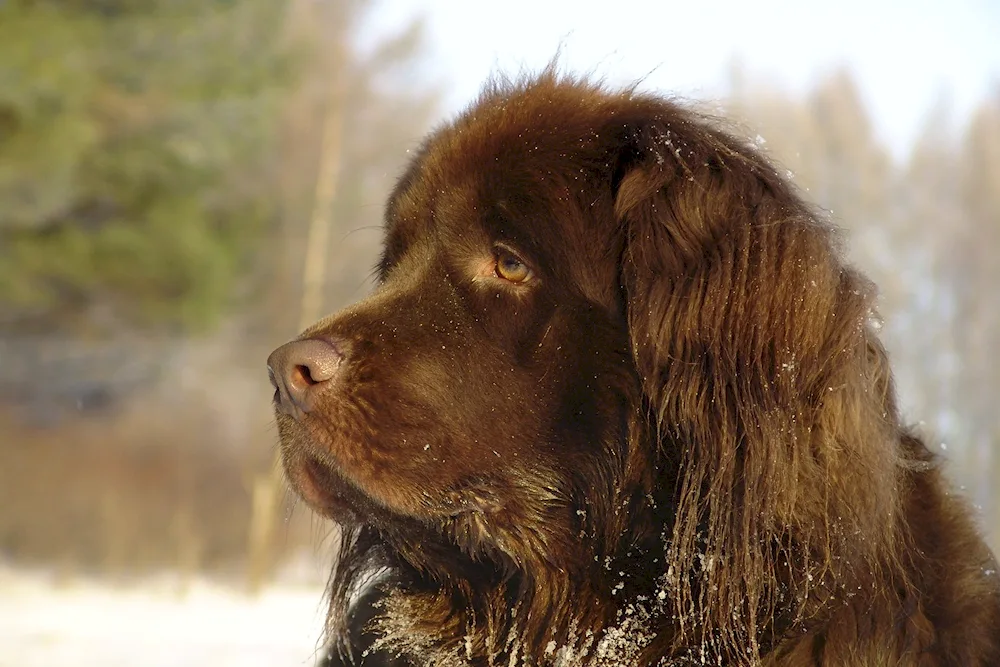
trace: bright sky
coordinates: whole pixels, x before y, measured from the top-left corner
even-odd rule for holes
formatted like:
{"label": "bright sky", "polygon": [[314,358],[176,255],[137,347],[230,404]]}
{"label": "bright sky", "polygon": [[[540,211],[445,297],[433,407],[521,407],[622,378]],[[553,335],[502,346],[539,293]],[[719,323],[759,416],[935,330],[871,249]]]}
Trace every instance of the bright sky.
{"label": "bright sky", "polygon": [[575,0],[381,0],[372,19],[377,30],[390,30],[421,14],[427,19],[430,53],[429,74],[447,85],[446,111],[452,114],[471,100],[491,71],[539,70],[561,46],[561,64],[572,71],[592,71],[614,82],[628,82],[648,75],[643,89],[666,91],[708,100],[718,98],[728,65],[738,57],[750,73],[762,75],[792,90],[805,90],[815,76],[847,62],[855,71],[879,132],[898,154],[904,152],[940,93],[948,94],[956,117],[963,118],[979,99],[1000,86],[1000,0],[846,0],[814,2],[807,0]]}

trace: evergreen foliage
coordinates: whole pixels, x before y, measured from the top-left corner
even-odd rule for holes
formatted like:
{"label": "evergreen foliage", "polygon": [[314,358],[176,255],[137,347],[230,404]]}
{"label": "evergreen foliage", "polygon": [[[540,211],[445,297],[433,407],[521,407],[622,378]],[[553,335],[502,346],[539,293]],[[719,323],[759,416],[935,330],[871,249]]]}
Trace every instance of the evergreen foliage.
{"label": "evergreen foliage", "polygon": [[281,94],[291,76],[291,61],[279,35],[285,4],[279,0],[90,0],[0,2],[0,328],[81,331],[124,326],[152,329],[188,330],[209,325],[231,297],[264,223],[273,219],[276,196],[267,171],[272,156]]}

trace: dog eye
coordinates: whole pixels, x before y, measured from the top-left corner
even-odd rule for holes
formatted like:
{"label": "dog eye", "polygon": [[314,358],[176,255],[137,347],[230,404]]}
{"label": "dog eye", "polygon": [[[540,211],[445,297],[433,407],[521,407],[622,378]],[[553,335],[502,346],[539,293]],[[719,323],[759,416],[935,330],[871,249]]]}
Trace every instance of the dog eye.
{"label": "dog eye", "polygon": [[532,275],[531,270],[514,254],[500,249],[497,254],[495,271],[497,276],[513,283],[523,283],[530,279]]}

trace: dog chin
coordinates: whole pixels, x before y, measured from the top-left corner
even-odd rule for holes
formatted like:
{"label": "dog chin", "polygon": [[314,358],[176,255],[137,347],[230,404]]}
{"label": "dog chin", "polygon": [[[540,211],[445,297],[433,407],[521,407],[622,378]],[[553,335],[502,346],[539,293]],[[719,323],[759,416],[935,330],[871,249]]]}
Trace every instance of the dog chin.
{"label": "dog chin", "polygon": [[365,522],[360,505],[360,494],[329,465],[311,454],[302,454],[291,460],[286,459],[285,466],[288,477],[293,487],[300,497],[315,511],[323,516],[343,525],[353,525]]}

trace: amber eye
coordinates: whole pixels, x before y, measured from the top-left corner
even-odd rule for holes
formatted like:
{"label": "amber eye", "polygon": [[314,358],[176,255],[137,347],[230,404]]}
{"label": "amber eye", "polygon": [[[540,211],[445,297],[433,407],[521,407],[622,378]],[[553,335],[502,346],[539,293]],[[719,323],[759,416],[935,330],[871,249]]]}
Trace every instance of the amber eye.
{"label": "amber eye", "polygon": [[515,255],[507,251],[502,250],[498,250],[496,262],[496,275],[501,278],[514,283],[523,283],[530,279],[532,274],[530,269]]}

